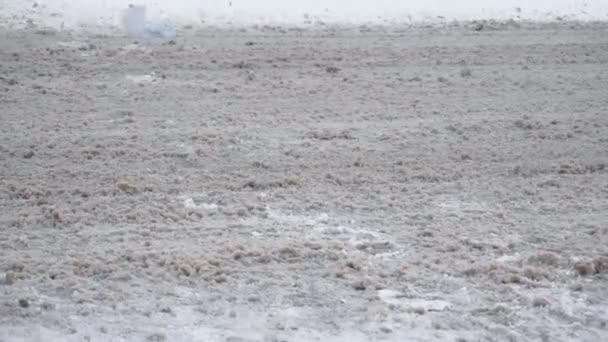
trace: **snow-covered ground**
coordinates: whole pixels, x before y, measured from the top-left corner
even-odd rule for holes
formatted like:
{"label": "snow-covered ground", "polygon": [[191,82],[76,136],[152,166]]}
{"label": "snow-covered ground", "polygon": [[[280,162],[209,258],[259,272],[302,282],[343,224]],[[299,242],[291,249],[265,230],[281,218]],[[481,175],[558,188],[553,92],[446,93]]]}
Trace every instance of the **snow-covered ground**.
{"label": "snow-covered ground", "polygon": [[0,319],[0,341],[343,341],[608,341],[608,116],[608,40],[606,24],[480,22],[446,26],[341,26],[312,24],[307,28],[274,25],[230,29],[183,27],[176,41],[161,44],[135,43],[120,34],[93,34],[36,27],[0,30]]}
{"label": "snow-covered ground", "polygon": [[[152,20],[164,16],[177,22],[178,39],[162,42],[135,42],[119,30],[125,1],[51,1],[0,1],[0,342],[33,341],[203,341],[207,342],[328,341],[608,341],[608,115],[608,24],[565,21],[603,19],[608,11],[604,1],[468,1],[469,11],[444,1],[404,1],[348,2],[335,0],[302,2],[286,1],[151,1],[146,3]],[[515,19],[450,23],[452,19]],[[434,25],[410,25],[422,19]],[[249,25],[262,19],[269,25]]]}

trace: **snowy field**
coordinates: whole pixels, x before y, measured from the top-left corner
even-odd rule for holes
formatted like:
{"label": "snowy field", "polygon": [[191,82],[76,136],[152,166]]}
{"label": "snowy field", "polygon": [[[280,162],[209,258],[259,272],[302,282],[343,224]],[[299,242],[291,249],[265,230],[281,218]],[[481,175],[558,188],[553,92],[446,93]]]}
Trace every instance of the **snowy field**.
{"label": "snowy field", "polygon": [[608,341],[608,24],[577,23],[527,24],[486,22],[457,25],[407,26],[339,26],[315,24],[306,29],[263,25],[241,29],[181,27],[178,40],[162,44],[136,43],[120,34],[89,34],[44,28],[0,29],[0,341],[203,341],[207,342],[414,341]]}

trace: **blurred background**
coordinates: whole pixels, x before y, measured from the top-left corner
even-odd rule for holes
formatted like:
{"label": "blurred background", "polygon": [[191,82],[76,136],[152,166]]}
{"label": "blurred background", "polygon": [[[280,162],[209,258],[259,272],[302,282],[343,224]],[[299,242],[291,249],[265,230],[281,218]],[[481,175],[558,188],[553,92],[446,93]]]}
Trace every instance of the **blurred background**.
{"label": "blurred background", "polygon": [[125,10],[129,4],[145,5],[150,18],[169,18],[178,24],[257,24],[261,23],[302,24],[320,22],[331,23],[442,22],[440,21],[491,19],[538,20],[544,21],[561,20],[608,20],[608,1],[604,0],[449,0],[257,0],[105,0],[0,0],[0,19],[4,25],[20,26],[33,23],[50,27],[107,26],[118,26],[122,24]]}

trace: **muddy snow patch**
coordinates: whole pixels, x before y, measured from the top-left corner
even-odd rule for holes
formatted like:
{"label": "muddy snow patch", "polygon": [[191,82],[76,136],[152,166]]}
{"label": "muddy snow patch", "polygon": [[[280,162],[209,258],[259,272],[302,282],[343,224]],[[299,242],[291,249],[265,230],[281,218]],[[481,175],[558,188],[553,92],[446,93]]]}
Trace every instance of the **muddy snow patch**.
{"label": "muddy snow patch", "polygon": [[302,225],[310,227],[324,225],[328,224],[330,220],[329,214],[325,213],[321,213],[315,216],[308,216],[292,214],[284,213],[271,208],[267,208],[268,218],[281,223],[285,223],[298,225]]}
{"label": "muddy snow patch", "polygon": [[414,294],[410,293],[407,294],[402,292],[390,289],[382,289],[377,292],[377,295],[380,300],[390,305],[403,308],[407,310],[424,312],[431,311],[443,311],[448,309],[451,307],[451,303],[440,299],[435,299],[413,298]]}
{"label": "muddy snow patch", "polygon": [[391,241],[390,237],[386,235],[368,228],[360,227],[336,226],[318,226],[314,228],[319,235],[329,236],[342,241],[355,248],[356,249],[373,255],[386,257],[398,254],[395,250],[395,244]]}
{"label": "muddy snow patch", "polygon": [[58,42],[58,45],[62,47],[73,48],[80,48],[78,47],[82,46],[82,42],[76,41],[60,41],[62,42]]}
{"label": "muddy snow patch", "polygon": [[157,80],[156,79],[155,75],[149,74],[145,74],[141,75],[127,75],[124,77],[128,80],[137,84],[154,82]]}
{"label": "muddy snow patch", "polygon": [[182,202],[185,208],[191,210],[202,210],[211,212],[219,210],[219,206],[214,203],[206,203],[203,198],[205,196],[194,194],[184,194],[179,196],[178,195],[178,200]]}
{"label": "muddy snow patch", "polygon": [[436,206],[439,207],[442,212],[453,214],[472,213],[485,213],[491,211],[492,209],[488,204],[484,202],[468,200],[460,198],[456,196],[446,195],[438,196],[434,201]]}

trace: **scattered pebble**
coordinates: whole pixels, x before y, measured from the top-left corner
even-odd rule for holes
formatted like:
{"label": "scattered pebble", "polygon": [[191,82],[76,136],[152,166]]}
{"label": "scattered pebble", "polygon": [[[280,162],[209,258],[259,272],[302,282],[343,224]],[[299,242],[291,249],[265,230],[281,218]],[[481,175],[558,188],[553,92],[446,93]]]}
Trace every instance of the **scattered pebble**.
{"label": "scattered pebble", "polygon": [[330,66],[325,69],[327,73],[334,74],[338,73],[341,70],[338,67]]}
{"label": "scattered pebble", "polygon": [[187,277],[194,275],[195,271],[190,265],[184,264],[186,265],[182,265],[179,270],[180,270],[181,274],[182,274]]}
{"label": "scattered pebble", "polygon": [[484,28],[485,28],[483,23],[481,23],[477,22],[479,23],[474,23],[472,27],[472,29],[475,31],[479,31],[477,32],[484,30]]}
{"label": "scattered pebble", "polygon": [[46,311],[54,310],[55,306],[54,304],[45,302],[41,304],[41,308]]}
{"label": "scattered pebble", "polygon": [[169,307],[164,307],[159,310],[163,313],[172,314],[173,314],[173,310]]}
{"label": "scattered pebble", "polygon": [[433,329],[437,330],[441,330],[443,329],[443,325],[442,327],[441,323],[437,322],[432,322],[431,326],[432,326]]}
{"label": "scattered pebble", "polygon": [[357,262],[350,260],[345,263],[345,267],[356,271],[360,271],[361,269],[361,267]]}
{"label": "scattered pebble", "polygon": [[137,188],[137,187],[134,186],[127,183],[123,181],[124,182],[120,182],[116,183],[116,188],[117,188],[121,191],[127,194],[135,194],[139,192]]}
{"label": "scattered pebble", "polygon": [[23,155],[23,158],[27,159],[31,159],[35,154],[34,151],[31,150],[27,152]]}
{"label": "scattered pebble", "polygon": [[366,290],[367,286],[364,280],[358,280],[354,282],[353,281],[352,286],[353,288],[358,291],[362,291]]}
{"label": "scattered pebble", "polygon": [[214,280],[217,284],[221,284],[226,282],[228,280],[226,276],[224,275],[217,275],[214,279]]}
{"label": "scattered pebble", "polygon": [[421,307],[416,307],[412,308],[412,312],[413,312],[419,315],[422,315],[426,313],[426,309],[425,308],[420,306]]}
{"label": "scattered pebble", "polygon": [[439,76],[437,80],[441,83],[448,83],[449,81],[450,80],[442,76]]}
{"label": "scattered pebble", "polygon": [[163,342],[167,340],[167,338],[165,334],[161,333],[156,333],[149,335],[146,339],[147,341],[154,342]]}
{"label": "scattered pebble", "polygon": [[24,300],[23,298],[18,300],[18,303],[20,307],[25,308],[29,307],[29,303],[25,298]]}
{"label": "scattered pebble", "polygon": [[432,231],[428,230],[425,230],[423,231],[418,234],[421,237],[433,237],[433,235],[434,235]]}
{"label": "scattered pebble", "polygon": [[583,290],[583,286],[582,284],[577,282],[577,283],[572,284],[570,287],[570,288],[572,291],[576,291],[579,292]]}
{"label": "scattered pebble", "polygon": [[380,326],[380,331],[384,333],[388,333],[387,334],[392,332],[394,330],[391,327],[385,324],[384,324]]}
{"label": "scattered pebble", "polygon": [[463,68],[460,72],[461,77],[467,78],[472,76],[472,72],[471,69],[467,68]]}

